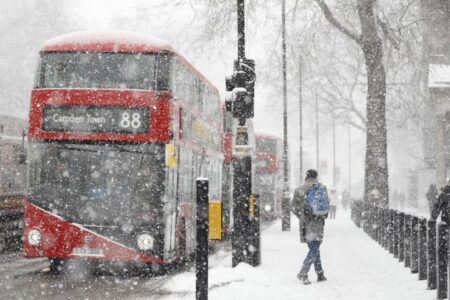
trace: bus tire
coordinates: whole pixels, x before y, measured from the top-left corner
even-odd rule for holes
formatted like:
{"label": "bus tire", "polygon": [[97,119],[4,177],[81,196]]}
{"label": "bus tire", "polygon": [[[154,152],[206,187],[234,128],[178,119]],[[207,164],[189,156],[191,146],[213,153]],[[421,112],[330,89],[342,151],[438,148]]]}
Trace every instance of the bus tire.
{"label": "bus tire", "polygon": [[0,238],[0,253],[2,253],[6,250],[7,246],[7,243],[6,238]]}
{"label": "bus tire", "polygon": [[50,264],[49,266],[50,272],[54,274],[58,274],[64,272],[65,265],[65,261],[64,259],[56,258],[49,258],[49,262]]}

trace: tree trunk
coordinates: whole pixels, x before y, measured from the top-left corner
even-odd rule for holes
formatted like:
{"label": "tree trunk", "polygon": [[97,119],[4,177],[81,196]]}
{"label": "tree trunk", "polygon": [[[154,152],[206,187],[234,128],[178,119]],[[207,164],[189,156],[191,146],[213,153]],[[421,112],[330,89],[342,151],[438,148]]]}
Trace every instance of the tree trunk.
{"label": "tree trunk", "polygon": [[365,200],[384,207],[388,207],[389,203],[388,177],[387,156],[387,139],[385,113],[386,87],[386,77],[383,59],[383,46],[377,30],[377,18],[374,13],[374,0],[357,0],[357,5],[361,28],[361,47],[364,55],[366,67],[368,84],[367,105],[367,123],[366,146],[365,171],[365,191],[364,196]]}

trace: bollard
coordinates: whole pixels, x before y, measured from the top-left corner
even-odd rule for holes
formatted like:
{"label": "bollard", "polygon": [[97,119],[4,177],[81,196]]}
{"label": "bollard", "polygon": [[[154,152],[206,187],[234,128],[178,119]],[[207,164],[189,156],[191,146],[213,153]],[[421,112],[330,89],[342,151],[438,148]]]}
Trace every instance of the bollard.
{"label": "bollard", "polygon": [[397,258],[399,257],[399,250],[398,252],[399,246],[399,221],[400,217],[399,212],[395,211],[394,210],[393,216],[394,214],[393,227],[394,225],[393,232],[393,249],[394,257]]}
{"label": "bollard", "polygon": [[354,210],[352,211],[354,219],[354,221],[357,227],[361,227],[362,208],[362,201],[354,201]]}
{"label": "bollard", "polygon": [[405,215],[402,211],[399,215],[398,232],[398,257],[400,262],[403,262],[404,260],[404,227]]}
{"label": "bollard", "polygon": [[260,203],[259,198],[261,197],[257,194],[255,194],[254,197],[253,212],[250,213],[250,233],[248,247],[248,263],[252,266],[259,266],[261,259],[261,250],[260,227]]}
{"label": "bollard", "polygon": [[394,225],[395,217],[395,211],[391,209],[389,211],[389,231],[388,244],[389,252],[390,254],[394,254],[394,248],[395,242],[394,244],[394,239],[395,233],[394,235],[395,229]]}
{"label": "bollard", "polygon": [[365,208],[366,210],[366,222],[365,229],[367,234],[372,238],[372,216],[373,212],[372,211],[372,207],[368,204],[367,203]]}
{"label": "bollard", "polygon": [[372,239],[378,242],[378,220],[378,209],[376,206],[372,206],[371,209],[371,235]]}
{"label": "bollard", "polygon": [[427,289],[431,290],[436,289],[437,283],[436,284],[437,279],[436,258],[436,221],[432,220],[429,220],[427,226],[428,224],[427,231],[427,285]]}
{"label": "bollard", "polygon": [[378,243],[382,246],[384,244],[382,243],[383,237],[383,228],[382,224],[383,218],[383,210],[381,207],[377,207],[377,213],[375,217],[376,227],[376,238]]}
{"label": "bollard", "polygon": [[384,209],[380,207],[381,208],[378,208],[377,222],[378,236],[378,242],[383,248],[384,244],[383,246],[384,226],[385,228],[383,221],[384,223]]}
{"label": "bollard", "polygon": [[419,221],[418,236],[418,278],[419,280],[423,280],[427,279],[427,226],[426,219],[422,217]]}
{"label": "bollard", "polygon": [[366,233],[370,235],[369,226],[370,228],[370,209],[368,204],[364,202],[363,204],[362,215],[363,224],[363,228]]}
{"label": "bollard", "polygon": [[448,251],[448,225],[444,222],[440,222],[437,227],[437,235],[436,240],[437,240],[436,244],[437,250],[436,264],[437,270],[437,299],[445,299],[447,296],[447,273]]}
{"label": "bollard", "polygon": [[379,211],[378,207],[374,206],[372,208],[373,215],[372,213],[372,237],[377,243],[378,241],[378,237],[379,227],[380,229],[378,222],[380,219],[378,212]]}
{"label": "bollard", "polygon": [[366,209],[365,211],[367,216],[366,217],[366,222],[365,229],[368,235],[372,238],[372,214],[373,214],[372,210],[372,206],[371,206],[368,204],[366,204],[365,209]]}
{"label": "bollard", "polygon": [[411,273],[418,273],[418,251],[419,253],[418,246],[418,217],[414,216],[412,216],[411,221],[411,235],[410,242],[411,240],[410,247],[410,259]]}
{"label": "bollard", "polygon": [[197,178],[196,183],[196,189],[197,193],[196,198],[197,203],[196,214],[196,239],[197,243],[196,248],[196,300],[208,300],[208,200],[209,183],[208,179],[201,178]]}
{"label": "bollard", "polygon": [[383,226],[384,229],[383,234],[384,232],[383,237],[384,247],[388,252],[390,249],[390,241],[391,233],[390,214],[390,210],[387,208],[385,208],[384,211],[384,222],[385,222]]}
{"label": "bollard", "polygon": [[411,265],[410,255],[411,253],[411,215],[405,215],[404,224],[404,266],[409,268]]}

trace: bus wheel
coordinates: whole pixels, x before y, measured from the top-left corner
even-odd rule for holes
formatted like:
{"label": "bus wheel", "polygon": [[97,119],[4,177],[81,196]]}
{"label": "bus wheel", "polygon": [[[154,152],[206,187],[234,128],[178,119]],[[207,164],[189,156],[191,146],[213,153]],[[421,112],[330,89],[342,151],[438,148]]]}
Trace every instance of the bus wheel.
{"label": "bus wheel", "polygon": [[3,253],[5,250],[7,246],[7,243],[5,238],[1,237],[0,240],[0,253]]}
{"label": "bus wheel", "polygon": [[50,267],[49,265],[50,271],[51,273],[56,274],[62,273],[64,270],[65,261],[64,259],[56,258],[49,258]]}

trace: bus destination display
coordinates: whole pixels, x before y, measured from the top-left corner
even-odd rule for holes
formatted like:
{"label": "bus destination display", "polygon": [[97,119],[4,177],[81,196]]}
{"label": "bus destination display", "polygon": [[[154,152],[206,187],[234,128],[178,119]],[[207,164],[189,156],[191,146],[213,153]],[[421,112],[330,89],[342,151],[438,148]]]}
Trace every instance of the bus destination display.
{"label": "bus destination display", "polygon": [[63,132],[86,133],[109,133],[138,134],[147,133],[149,128],[149,111],[148,107],[138,106],[129,107],[121,106],[94,106],[72,105],[46,105],[43,110],[42,128],[44,131]]}

